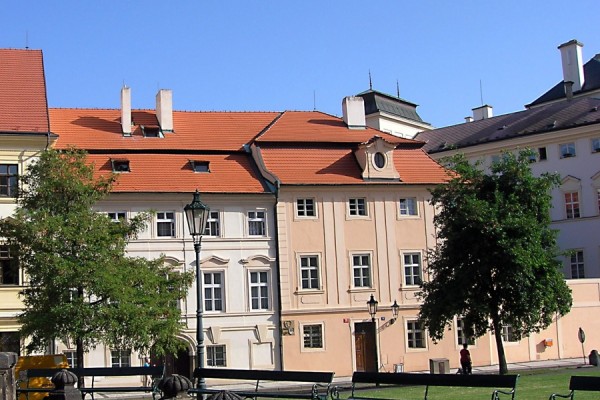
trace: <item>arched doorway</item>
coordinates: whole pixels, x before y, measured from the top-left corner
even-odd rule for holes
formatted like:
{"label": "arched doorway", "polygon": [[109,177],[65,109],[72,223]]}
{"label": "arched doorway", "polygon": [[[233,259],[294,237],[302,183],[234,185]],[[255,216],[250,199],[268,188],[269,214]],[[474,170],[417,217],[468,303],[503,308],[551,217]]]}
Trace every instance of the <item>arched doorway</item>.
{"label": "arched doorway", "polygon": [[168,353],[158,357],[152,349],[151,354],[151,363],[154,365],[165,365],[165,371],[166,377],[175,374],[186,376],[191,379],[193,371],[192,372],[191,354],[186,342],[186,346],[175,353]]}

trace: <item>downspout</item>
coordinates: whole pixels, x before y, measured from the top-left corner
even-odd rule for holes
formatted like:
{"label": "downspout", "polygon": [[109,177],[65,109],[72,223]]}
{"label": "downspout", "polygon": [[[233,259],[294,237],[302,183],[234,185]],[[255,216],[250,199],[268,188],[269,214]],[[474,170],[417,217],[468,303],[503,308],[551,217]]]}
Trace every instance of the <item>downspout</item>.
{"label": "downspout", "polygon": [[276,179],[275,184],[275,191],[274,218],[275,234],[276,266],[276,290],[278,301],[278,322],[279,326],[277,330],[278,334],[278,341],[280,366],[280,370],[284,372],[283,341],[283,331],[281,327],[282,321],[282,302],[281,287],[280,264],[280,257],[278,233],[278,224],[277,211],[279,199],[280,181]]}

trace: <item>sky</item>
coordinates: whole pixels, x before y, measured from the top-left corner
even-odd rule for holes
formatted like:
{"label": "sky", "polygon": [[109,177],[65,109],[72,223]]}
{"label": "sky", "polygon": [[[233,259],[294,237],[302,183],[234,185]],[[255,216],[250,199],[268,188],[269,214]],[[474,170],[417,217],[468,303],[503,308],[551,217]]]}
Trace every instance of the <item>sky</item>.
{"label": "sky", "polygon": [[154,109],[157,89],[172,89],[174,110],[205,111],[256,111],[317,110],[340,117],[342,99],[369,89],[369,73],[373,89],[396,96],[419,105],[417,110],[422,119],[436,127],[460,124],[473,108],[486,103],[494,108],[494,116],[520,110],[563,79],[559,45],[575,38],[583,43],[583,61],[587,62],[600,51],[599,0],[511,0],[489,1],[461,0],[376,0],[228,1],[103,0],[19,1],[0,0],[0,48],[27,48],[43,50],[49,107],[120,108],[120,88],[125,84],[131,88],[133,108]]}

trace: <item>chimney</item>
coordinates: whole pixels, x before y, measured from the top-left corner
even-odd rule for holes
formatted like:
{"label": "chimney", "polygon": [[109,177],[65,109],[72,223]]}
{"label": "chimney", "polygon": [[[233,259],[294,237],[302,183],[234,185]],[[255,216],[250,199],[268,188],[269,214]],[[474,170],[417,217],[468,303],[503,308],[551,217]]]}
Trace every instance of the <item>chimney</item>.
{"label": "chimney", "polygon": [[564,81],[564,86],[566,97],[568,101],[572,100],[573,96],[573,84],[575,84],[571,81]]}
{"label": "chimney", "polygon": [[358,96],[349,96],[344,98],[342,103],[343,121],[345,122],[349,129],[366,129],[366,119],[365,114],[364,101],[362,97]]}
{"label": "chimney", "polygon": [[172,94],[172,90],[168,89],[160,89],[156,96],[156,113],[157,117],[160,127],[163,132],[173,132],[173,117]]}
{"label": "chimney", "polygon": [[582,56],[582,50],[583,44],[576,40],[572,40],[557,47],[561,52],[561,56],[563,72],[563,82],[572,82],[572,92],[576,92],[582,89],[584,83],[584,79]]}
{"label": "chimney", "polygon": [[468,122],[473,122],[474,119],[472,118],[474,117],[468,116],[464,118],[465,120],[465,122],[470,123]]}
{"label": "chimney", "polygon": [[132,132],[132,127],[131,104],[131,90],[128,86],[123,86],[121,90],[121,119],[122,131],[125,136],[130,136]]}
{"label": "chimney", "polygon": [[486,119],[493,117],[493,110],[492,106],[486,105],[482,105],[482,106],[475,108],[472,109],[473,113],[473,117],[475,121]]}

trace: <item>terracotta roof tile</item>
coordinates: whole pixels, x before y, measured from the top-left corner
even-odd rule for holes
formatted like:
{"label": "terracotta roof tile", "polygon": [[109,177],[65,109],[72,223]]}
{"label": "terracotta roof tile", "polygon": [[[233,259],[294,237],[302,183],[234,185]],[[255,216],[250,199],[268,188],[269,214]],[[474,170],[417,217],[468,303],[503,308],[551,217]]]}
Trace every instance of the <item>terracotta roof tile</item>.
{"label": "terracotta roof tile", "polygon": [[173,111],[174,132],[165,134],[165,138],[144,138],[140,125],[158,125],[154,110],[132,110],[132,119],[135,124],[131,138],[123,136],[120,121],[120,110],[112,109],[50,109],[51,130],[59,135],[56,148],[64,148],[74,146],[88,150],[97,149],[134,149],[143,150],[156,149],[187,150],[214,150],[237,151],[242,149],[244,144],[248,143],[280,114],[276,112],[191,112]]}
{"label": "terracotta roof tile", "polygon": [[0,132],[34,132],[45,133],[49,132],[47,103],[42,50],[0,49]]}
{"label": "terracotta roof tile", "polygon": [[[118,173],[118,180],[112,191],[117,193],[130,192],[146,192],[163,193],[192,192],[197,189],[207,193],[266,193],[249,154],[211,155],[185,154],[127,154],[115,153],[113,154],[88,154],[88,160],[95,164],[96,174],[110,174],[112,170],[111,159],[129,161],[130,172]],[[193,172],[189,160],[209,162],[210,173]]]}

